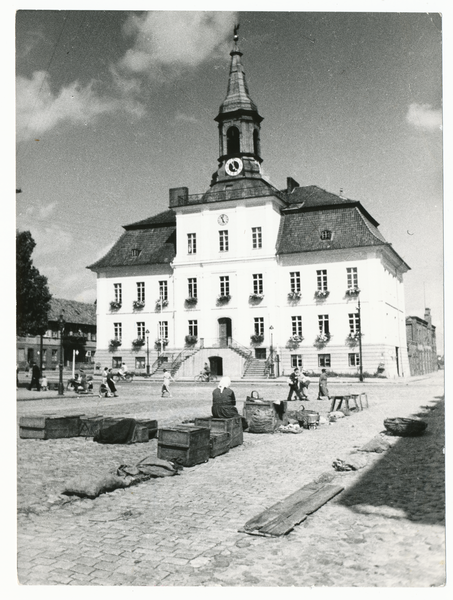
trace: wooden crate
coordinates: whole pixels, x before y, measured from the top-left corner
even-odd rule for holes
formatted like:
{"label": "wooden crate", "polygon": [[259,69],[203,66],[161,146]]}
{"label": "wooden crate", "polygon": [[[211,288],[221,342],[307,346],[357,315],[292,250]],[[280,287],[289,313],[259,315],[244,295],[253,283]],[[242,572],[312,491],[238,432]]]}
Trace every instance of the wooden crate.
{"label": "wooden crate", "polygon": [[98,434],[103,425],[104,420],[103,416],[88,417],[82,416],[80,426],[79,435],[83,437],[93,437]]}
{"label": "wooden crate", "polygon": [[230,450],[231,436],[228,432],[214,433],[211,430],[210,437],[210,458],[213,458],[222,454],[226,453]]}
{"label": "wooden crate", "polygon": [[242,418],[238,415],[237,417],[227,418],[213,418],[215,417],[199,418],[195,418],[195,426],[204,427],[210,429],[212,433],[220,433],[225,432],[229,433],[231,437],[230,448],[232,448],[243,444],[243,437]]}
{"label": "wooden crate", "polygon": [[149,434],[149,439],[152,439],[157,437],[158,431],[158,421],[156,420],[136,420],[137,425],[139,425],[147,427]]}
{"label": "wooden crate", "polygon": [[69,415],[67,416],[36,416],[30,417],[24,416],[19,418],[19,434],[21,439],[44,439],[42,440],[63,438],[78,437],[81,425],[81,415]]}
{"label": "wooden crate", "polygon": [[210,453],[210,434],[209,429],[190,425],[180,425],[172,428],[159,429],[158,436],[158,458],[170,461],[176,461],[183,466],[189,467],[207,461]]}
{"label": "wooden crate", "polygon": [[145,425],[141,425],[137,423],[135,427],[131,441],[131,443],[145,443],[149,441],[149,430],[147,426]]}

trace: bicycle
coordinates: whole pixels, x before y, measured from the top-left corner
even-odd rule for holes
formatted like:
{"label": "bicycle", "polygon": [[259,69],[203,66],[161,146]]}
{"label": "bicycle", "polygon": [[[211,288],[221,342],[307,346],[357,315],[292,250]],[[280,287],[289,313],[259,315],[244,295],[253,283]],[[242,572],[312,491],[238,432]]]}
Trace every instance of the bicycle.
{"label": "bicycle", "polygon": [[128,383],[132,382],[134,377],[134,373],[130,372],[127,372],[123,374],[119,372],[114,375],[113,374],[113,379],[116,383],[117,382],[123,381]]}
{"label": "bicycle", "polygon": [[213,381],[211,382],[217,381],[217,377],[206,373],[204,372],[200,372],[196,377],[195,375],[194,381],[199,382],[208,382]]}

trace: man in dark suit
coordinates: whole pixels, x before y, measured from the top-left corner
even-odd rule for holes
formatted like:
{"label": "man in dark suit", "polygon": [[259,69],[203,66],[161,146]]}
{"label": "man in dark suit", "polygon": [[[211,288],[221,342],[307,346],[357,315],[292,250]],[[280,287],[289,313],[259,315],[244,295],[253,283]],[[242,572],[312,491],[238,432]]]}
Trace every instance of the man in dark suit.
{"label": "man in dark suit", "polygon": [[40,392],[41,387],[40,383],[41,373],[39,366],[34,362],[33,361],[32,370],[32,376],[29,388],[29,390],[32,390],[35,386],[38,392],[39,390]]}

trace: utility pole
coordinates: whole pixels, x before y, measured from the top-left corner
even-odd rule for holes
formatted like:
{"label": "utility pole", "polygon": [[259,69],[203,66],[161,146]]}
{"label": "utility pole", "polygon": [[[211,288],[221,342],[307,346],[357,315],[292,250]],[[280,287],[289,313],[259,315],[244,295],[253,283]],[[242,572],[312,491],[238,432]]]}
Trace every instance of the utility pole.
{"label": "utility pole", "polygon": [[359,344],[359,378],[360,382],[363,382],[363,376],[362,353],[362,341],[361,318],[361,311],[360,298],[358,298],[358,305],[357,309],[358,317],[358,322]]}

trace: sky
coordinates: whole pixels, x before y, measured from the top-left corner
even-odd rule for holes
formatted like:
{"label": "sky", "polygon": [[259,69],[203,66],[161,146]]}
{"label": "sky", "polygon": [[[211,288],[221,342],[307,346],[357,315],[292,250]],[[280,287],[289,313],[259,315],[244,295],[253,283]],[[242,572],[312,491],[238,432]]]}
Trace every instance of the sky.
{"label": "sky", "polygon": [[[16,13],[15,29],[16,53],[16,189],[16,228],[31,231],[36,243],[33,262],[47,279],[53,296],[93,303],[96,296],[96,275],[85,267],[103,256],[124,231],[121,227],[168,209],[168,188],[186,186],[193,195],[207,190],[218,159],[218,130],[214,119],[226,94],[234,23],[239,22],[239,43],[250,94],[264,120],[261,126],[261,150],[264,172],[275,186],[284,190],[288,175],[303,185],[314,185],[360,202],[380,224],[380,231],[412,269],[405,276],[406,314],[423,317],[425,305],[431,309],[438,336],[438,351],[442,354],[444,277],[443,237],[442,19],[433,3],[407,2],[401,9],[401,2],[378,2],[379,12],[349,12],[345,1],[340,12],[321,12],[323,2],[316,3],[316,12],[296,10],[253,12],[161,11],[144,12],[117,10],[23,10]],[[107,8],[94,1],[92,8]]]}

